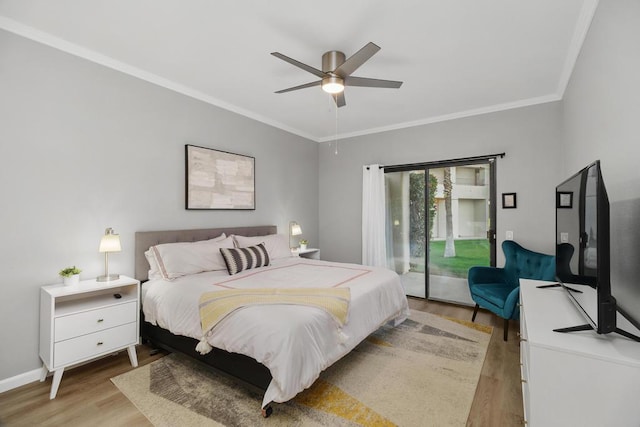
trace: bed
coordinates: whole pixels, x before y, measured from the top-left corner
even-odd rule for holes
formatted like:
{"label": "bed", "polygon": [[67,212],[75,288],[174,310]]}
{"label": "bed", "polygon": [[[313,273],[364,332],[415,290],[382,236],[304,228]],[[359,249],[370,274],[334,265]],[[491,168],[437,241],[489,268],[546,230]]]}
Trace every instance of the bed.
{"label": "bed", "polygon": [[[387,322],[402,323],[409,313],[406,297],[396,273],[385,269],[307,259],[290,256],[287,239],[285,254],[271,243],[277,241],[277,228],[273,226],[257,226],[188,230],[136,232],[135,277],[142,282],[141,337],[154,346],[185,354],[220,372],[231,376],[263,392],[262,413],[267,417],[271,412],[271,402],[286,402],[311,385],[322,371],[345,355],[370,334]],[[169,243],[188,242],[209,243],[225,246],[230,240],[220,240],[221,236],[235,236],[234,246],[250,247],[247,242],[262,242],[266,253],[274,255],[267,266],[246,269],[230,276],[228,259],[227,268],[169,277],[151,272],[148,259],[150,248],[164,248]],[[284,291],[307,291],[346,292],[349,296],[346,322],[341,323],[334,313],[325,309],[290,303],[255,303],[229,312],[210,330],[203,331],[201,313],[205,295],[217,296],[227,292],[263,291],[278,288]],[[196,247],[185,243],[186,248]]]}

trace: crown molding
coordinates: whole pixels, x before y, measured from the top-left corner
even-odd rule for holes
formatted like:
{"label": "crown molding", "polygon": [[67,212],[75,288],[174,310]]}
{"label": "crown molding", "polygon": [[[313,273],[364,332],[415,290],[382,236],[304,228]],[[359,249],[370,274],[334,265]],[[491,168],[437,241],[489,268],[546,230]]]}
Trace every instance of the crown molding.
{"label": "crown molding", "polygon": [[322,143],[419,126],[523,107],[562,100],[598,4],[599,0],[585,0],[579,15],[561,75],[558,84],[556,93],[543,96],[469,110],[386,126],[323,137],[313,135],[216,98],[194,89],[128,64],[79,45],[5,17],[0,15],[0,28],[26,38],[126,74],[209,104],[246,117],[312,141]]}
{"label": "crown molding", "polygon": [[527,99],[469,110],[445,115],[431,117],[419,120],[401,123],[388,126],[380,127],[348,133],[344,133],[334,136],[321,138],[318,142],[324,143],[349,138],[384,132],[408,128],[430,124],[452,120],[480,115],[541,104],[558,101],[562,99],[558,94],[550,94],[545,96]]}
{"label": "crown molding", "polygon": [[558,84],[557,92],[561,98],[563,98],[584,42],[600,0],[585,0],[581,9],[567,54],[562,72]]}
{"label": "crown molding", "polygon": [[79,45],[26,25],[0,15],[0,28],[20,36],[101,65],[173,91],[263,123],[310,140],[317,141],[312,135],[270,119],[251,111],[239,107],[203,93],[197,90],[141,69]]}

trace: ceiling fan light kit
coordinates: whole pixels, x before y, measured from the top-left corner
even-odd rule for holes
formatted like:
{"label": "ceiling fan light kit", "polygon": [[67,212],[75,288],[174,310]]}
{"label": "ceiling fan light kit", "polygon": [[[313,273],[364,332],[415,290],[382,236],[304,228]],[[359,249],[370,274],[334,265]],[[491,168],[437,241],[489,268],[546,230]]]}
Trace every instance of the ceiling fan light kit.
{"label": "ceiling fan light kit", "polygon": [[381,49],[373,43],[370,42],[353,55],[347,59],[344,53],[339,51],[331,51],[325,52],[322,56],[322,71],[315,68],[288,57],[278,52],[272,52],[272,55],[277,57],[320,78],[321,80],[292,87],[274,92],[276,93],[283,93],[320,85],[323,90],[332,95],[337,106],[341,107],[346,105],[345,99],[343,91],[346,86],[372,87],[383,88],[398,88],[402,85],[402,81],[395,81],[351,76],[352,73]]}
{"label": "ceiling fan light kit", "polygon": [[334,76],[329,76],[322,79],[322,89],[326,92],[332,94],[336,94],[342,92],[344,89],[344,81],[342,78]]}

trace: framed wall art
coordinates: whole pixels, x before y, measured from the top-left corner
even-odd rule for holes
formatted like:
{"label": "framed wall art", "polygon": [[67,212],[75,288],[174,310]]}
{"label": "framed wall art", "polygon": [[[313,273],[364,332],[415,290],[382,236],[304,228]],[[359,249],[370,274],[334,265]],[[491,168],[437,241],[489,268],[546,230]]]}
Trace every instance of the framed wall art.
{"label": "framed wall art", "polygon": [[516,193],[502,193],[502,205],[503,209],[515,209],[517,206],[517,202]]}
{"label": "framed wall art", "polygon": [[573,206],[573,192],[562,192],[558,191],[556,194],[556,204],[557,208],[571,209]]}
{"label": "framed wall art", "polygon": [[209,210],[225,209],[234,210],[255,210],[255,161],[253,157],[187,144],[185,148],[186,170],[186,209],[200,210],[204,209]]}

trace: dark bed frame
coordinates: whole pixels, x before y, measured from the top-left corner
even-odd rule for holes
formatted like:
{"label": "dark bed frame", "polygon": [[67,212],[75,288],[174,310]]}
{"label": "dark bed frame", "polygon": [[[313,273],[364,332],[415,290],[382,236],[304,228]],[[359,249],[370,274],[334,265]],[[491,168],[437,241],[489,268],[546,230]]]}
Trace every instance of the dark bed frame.
{"label": "dark bed frame", "polygon": [[[238,380],[254,389],[258,389],[261,393],[265,392],[272,378],[270,372],[266,367],[250,357],[236,353],[230,353],[214,347],[212,351],[203,356],[195,350],[198,340],[188,337],[175,335],[167,330],[144,321],[144,315],[141,309],[141,327],[140,334],[143,342],[148,342],[155,348],[161,348],[171,352],[176,352],[186,355],[213,370]],[[235,227],[187,230],[135,232],[135,278],[143,282],[148,280],[149,265],[143,253],[152,246],[157,244],[206,240],[219,236],[223,232],[228,235],[257,236],[277,233],[277,226],[251,226],[247,227]],[[269,404],[262,409],[263,416],[269,416],[272,410]]]}

